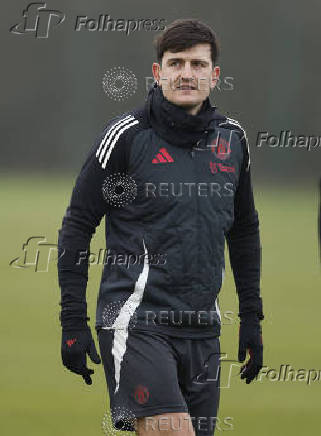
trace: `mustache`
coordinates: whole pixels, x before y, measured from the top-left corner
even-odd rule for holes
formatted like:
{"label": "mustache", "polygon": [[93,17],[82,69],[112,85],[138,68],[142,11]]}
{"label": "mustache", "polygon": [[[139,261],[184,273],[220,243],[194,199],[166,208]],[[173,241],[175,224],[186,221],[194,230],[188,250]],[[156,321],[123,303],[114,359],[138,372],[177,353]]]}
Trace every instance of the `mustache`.
{"label": "mustache", "polygon": [[208,78],[200,78],[196,80],[194,79],[176,79],[176,80],[172,78],[161,78],[160,82],[162,83],[162,86],[166,87],[170,87],[171,90],[178,89],[188,87],[193,90],[196,90],[203,89],[204,85],[208,82]]}

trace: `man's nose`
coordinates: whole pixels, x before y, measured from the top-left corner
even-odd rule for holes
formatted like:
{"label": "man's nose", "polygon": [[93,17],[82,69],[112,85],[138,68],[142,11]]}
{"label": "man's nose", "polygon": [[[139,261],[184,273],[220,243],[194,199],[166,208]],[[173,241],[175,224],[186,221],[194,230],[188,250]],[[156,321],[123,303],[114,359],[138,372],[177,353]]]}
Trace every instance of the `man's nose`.
{"label": "man's nose", "polygon": [[193,78],[193,73],[190,62],[185,62],[183,69],[181,73],[181,77],[185,79],[189,79]]}

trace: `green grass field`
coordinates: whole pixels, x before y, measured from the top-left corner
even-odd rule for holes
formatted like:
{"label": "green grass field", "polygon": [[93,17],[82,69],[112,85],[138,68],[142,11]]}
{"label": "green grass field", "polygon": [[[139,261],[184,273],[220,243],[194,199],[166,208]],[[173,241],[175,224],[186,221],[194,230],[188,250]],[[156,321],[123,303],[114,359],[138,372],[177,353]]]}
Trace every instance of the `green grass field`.
{"label": "green grass field", "polygon": [[[69,200],[74,179],[70,177],[43,177],[6,177],[1,179],[2,208],[1,223],[2,236],[1,273],[2,290],[1,295],[1,434],[13,436],[92,436],[104,434],[101,427],[103,416],[107,409],[107,395],[102,365],[97,368],[92,386],[86,386],[80,377],[72,374],[63,368],[60,358],[59,292],[55,262],[50,263],[48,272],[35,272],[33,268],[15,268],[8,266],[11,260],[22,255],[22,246],[30,236],[45,236],[48,243],[57,243],[57,232]],[[321,289],[317,229],[318,193],[313,186],[291,191],[281,188],[271,189],[255,186],[256,205],[260,215],[263,256],[262,290],[266,319],[263,323],[263,338],[265,346],[264,365],[277,369],[283,364],[289,364],[295,369],[321,369],[320,326]],[[240,381],[233,371],[230,388],[222,389],[219,415],[221,428],[215,434],[230,433],[235,436],[315,436],[320,433],[321,380],[308,385],[305,381],[272,381],[266,378],[248,385]],[[223,326],[221,349],[232,359],[237,358],[238,323],[236,322],[237,302],[231,271],[228,267],[220,302],[221,312],[233,311],[234,322]],[[91,267],[87,296],[93,324],[96,298],[102,266]],[[92,241],[92,251],[104,245],[103,224]],[[224,363],[222,378],[227,381],[228,365]],[[233,428],[223,422],[228,416]]]}

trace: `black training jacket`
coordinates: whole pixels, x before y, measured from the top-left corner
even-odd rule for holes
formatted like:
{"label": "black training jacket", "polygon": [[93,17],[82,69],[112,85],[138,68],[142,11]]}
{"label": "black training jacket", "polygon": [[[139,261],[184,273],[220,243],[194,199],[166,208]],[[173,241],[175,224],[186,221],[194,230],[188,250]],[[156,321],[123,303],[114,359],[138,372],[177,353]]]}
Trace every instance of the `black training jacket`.
{"label": "black training jacket", "polygon": [[86,319],[86,289],[87,285],[90,242],[96,228],[105,215],[106,247],[101,247],[99,259],[97,253],[93,262],[103,265],[101,281],[97,302],[96,328],[135,329],[165,332],[184,337],[206,337],[219,335],[221,322],[218,300],[224,274],[224,248],[227,241],[239,302],[239,315],[255,311],[263,319],[260,291],[260,246],[258,214],[255,210],[251,183],[249,150],[245,132],[238,122],[218,113],[207,98],[198,115],[194,116],[165,99],[160,88],[155,85],[150,91],[144,106],[125,113],[110,120],[91,148],[74,186],[70,203],[64,216],[58,239],[58,272],[61,291],[61,322],[69,325]]}

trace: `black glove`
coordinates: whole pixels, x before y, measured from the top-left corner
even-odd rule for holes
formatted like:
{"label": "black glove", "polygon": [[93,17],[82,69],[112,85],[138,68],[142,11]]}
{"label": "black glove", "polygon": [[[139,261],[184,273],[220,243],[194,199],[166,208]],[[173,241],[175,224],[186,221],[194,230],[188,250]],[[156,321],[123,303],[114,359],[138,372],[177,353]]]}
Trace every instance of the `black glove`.
{"label": "black glove", "polygon": [[101,360],[97,352],[90,328],[88,327],[62,329],[62,336],[61,355],[64,366],[71,371],[82,376],[87,385],[92,385],[91,375],[94,374],[94,370],[87,368],[86,359],[86,354],[88,354],[93,363],[100,364]]}
{"label": "black glove", "polygon": [[245,359],[247,350],[249,350],[250,359],[240,368],[241,379],[246,379],[246,384],[249,384],[257,376],[263,365],[263,348],[262,331],[258,315],[255,313],[246,313],[241,316],[241,320],[239,332],[239,343],[238,358],[239,362],[243,362]]}

